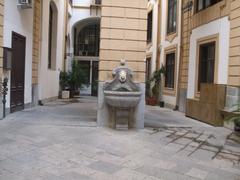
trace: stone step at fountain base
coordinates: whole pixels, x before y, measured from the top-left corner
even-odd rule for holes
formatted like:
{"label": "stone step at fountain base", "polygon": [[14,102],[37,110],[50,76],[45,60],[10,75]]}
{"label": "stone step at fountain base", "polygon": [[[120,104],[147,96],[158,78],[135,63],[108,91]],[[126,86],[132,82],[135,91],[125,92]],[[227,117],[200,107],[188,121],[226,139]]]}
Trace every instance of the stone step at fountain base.
{"label": "stone step at fountain base", "polygon": [[130,127],[128,127],[128,123],[131,111],[130,113],[129,109],[118,109],[116,112],[116,129],[122,130],[126,130]]}

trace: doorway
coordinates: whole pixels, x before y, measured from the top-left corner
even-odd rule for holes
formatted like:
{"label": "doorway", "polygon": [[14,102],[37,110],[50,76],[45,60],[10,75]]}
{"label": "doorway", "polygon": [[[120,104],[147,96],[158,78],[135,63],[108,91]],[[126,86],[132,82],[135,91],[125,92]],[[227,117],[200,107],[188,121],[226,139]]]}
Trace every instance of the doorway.
{"label": "doorway", "polygon": [[10,97],[10,113],[14,112],[19,111],[24,109],[24,94],[25,74],[25,56],[26,42],[26,38],[23,36],[14,32],[12,32],[12,61],[11,78]]}

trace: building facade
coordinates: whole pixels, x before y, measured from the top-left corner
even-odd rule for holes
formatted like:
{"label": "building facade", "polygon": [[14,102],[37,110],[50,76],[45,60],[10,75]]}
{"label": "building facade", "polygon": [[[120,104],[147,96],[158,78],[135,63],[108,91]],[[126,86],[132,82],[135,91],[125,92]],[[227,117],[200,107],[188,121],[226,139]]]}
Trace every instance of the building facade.
{"label": "building facade", "polygon": [[[98,119],[104,119],[103,83],[110,80],[112,70],[117,67],[120,59],[126,59],[128,66],[135,72],[134,79],[140,86],[145,95],[145,82],[151,78],[154,71],[164,67],[165,72],[162,82],[162,100],[166,107],[184,112],[191,117],[215,125],[223,125],[222,111],[232,111],[240,101],[240,0],[138,0],[129,2],[124,0],[71,0],[67,1],[59,0],[33,0],[30,5],[20,4],[18,0],[6,1],[1,0],[0,5],[0,63],[4,64],[0,68],[1,79],[8,78],[8,91],[6,104],[7,112],[13,112],[58,98],[59,92],[59,71],[71,71],[71,65],[73,61],[77,61],[86,78],[80,94],[85,95],[98,95],[99,106]],[[8,52],[12,55],[12,64],[10,68],[5,66]],[[144,105],[144,100],[139,107],[143,113]]]}
{"label": "building facade", "polygon": [[157,1],[151,0],[148,4],[149,9],[148,22],[152,25],[148,26],[147,65],[147,74],[151,74],[163,64],[165,71],[163,86],[163,100],[168,107],[174,108],[186,113],[187,116],[215,125],[223,125],[223,119],[222,112],[233,110],[237,108],[236,104],[240,104],[240,77],[239,79],[240,69],[239,28],[240,4],[240,0],[183,0],[179,1],[175,0],[163,0]]}
{"label": "building facade", "polygon": [[[1,1],[2,18],[1,33],[3,50],[1,52],[4,54],[1,67],[1,79],[8,78],[8,90],[6,100],[6,112],[10,113],[39,104],[38,102],[42,103],[58,97],[59,89],[59,74],[62,68],[64,53],[65,40],[64,38],[65,32],[61,27],[65,27],[65,18],[64,20],[66,5],[60,0],[56,0],[40,1],[42,0],[29,1],[29,3],[23,3],[17,0],[10,1]],[[7,56],[9,52],[11,56]],[[10,64],[10,66],[6,66],[6,64]]]}
{"label": "building facade", "polygon": [[165,106],[170,108],[175,109],[177,105],[178,87],[179,81],[178,76],[179,78],[180,53],[181,43],[181,1],[173,0],[175,1],[148,1],[148,17],[153,19],[149,21],[149,25],[152,21],[152,29],[150,25],[148,27],[148,33],[147,56],[146,61],[147,67],[152,67],[147,70],[148,78],[150,78],[152,73],[157,69],[164,67],[165,69],[165,75],[162,81],[162,99],[165,103]]}

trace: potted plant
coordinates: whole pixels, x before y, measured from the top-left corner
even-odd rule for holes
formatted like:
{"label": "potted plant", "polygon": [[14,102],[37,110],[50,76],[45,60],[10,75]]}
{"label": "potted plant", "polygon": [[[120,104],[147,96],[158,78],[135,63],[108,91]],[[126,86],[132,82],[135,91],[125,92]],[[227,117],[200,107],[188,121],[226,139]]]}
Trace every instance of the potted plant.
{"label": "potted plant", "polygon": [[225,119],[226,122],[229,123],[233,123],[234,125],[234,129],[236,132],[240,132],[240,104],[237,104],[236,106],[235,104],[233,108],[236,107],[235,110],[228,112],[228,114]]}
{"label": "potted plant", "polygon": [[148,105],[155,106],[157,103],[157,99],[153,96],[152,87],[151,88],[152,82],[151,84],[152,81],[151,80],[147,80],[146,83],[146,104]]}
{"label": "potted plant", "polygon": [[81,68],[79,63],[75,60],[73,60],[72,65],[72,70],[73,71],[69,72],[69,82],[70,92],[70,96],[71,98],[75,96],[73,95],[78,95],[80,94],[79,90],[82,86],[85,81],[86,77],[85,78],[84,73]]}
{"label": "potted plant", "polygon": [[162,78],[165,72],[165,69],[163,65],[162,65],[160,69],[155,71],[153,74],[152,78],[146,82],[146,97],[147,95],[146,103],[149,105],[156,105],[158,101],[160,103],[160,107],[164,107],[164,102],[162,100]]}
{"label": "potted plant", "polygon": [[159,102],[160,107],[164,107],[164,102],[162,96],[162,80],[163,76],[165,73],[165,69],[163,65],[162,65],[160,69],[155,71],[153,74],[153,76],[151,80],[152,81],[154,82],[154,85],[152,89],[153,95],[157,100],[157,102]]}
{"label": "potted plant", "polygon": [[69,84],[69,74],[66,72],[61,71],[59,76],[61,77],[59,77],[60,81],[61,94],[61,98],[66,99],[70,97]]}

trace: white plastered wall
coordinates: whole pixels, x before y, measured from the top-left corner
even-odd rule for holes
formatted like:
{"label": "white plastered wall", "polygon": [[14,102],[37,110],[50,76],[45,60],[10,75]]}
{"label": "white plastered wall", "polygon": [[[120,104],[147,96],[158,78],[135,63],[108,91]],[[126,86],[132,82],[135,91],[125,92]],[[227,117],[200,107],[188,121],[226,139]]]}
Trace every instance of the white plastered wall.
{"label": "white plastered wall", "polygon": [[151,74],[156,70],[156,66],[157,50],[157,41],[158,25],[158,2],[155,2],[152,6],[152,14],[153,12],[152,21],[152,40],[150,48],[146,51],[147,55],[151,55]]}
{"label": "white plastered wall", "polygon": [[57,34],[56,57],[56,67],[53,69],[48,69],[48,42],[49,20],[49,12],[50,0],[44,0],[43,3],[43,10],[42,15],[43,13],[42,22],[42,29],[41,50],[41,59],[39,65],[40,69],[39,74],[39,99],[42,100],[58,96],[59,86],[59,74],[61,70],[62,66],[63,58],[63,51],[65,43],[64,37],[64,33],[65,21],[64,23],[65,15],[64,4],[62,0],[52,0],[56,5],[58,12]]}
{"label": "white plastered wall", "polygon": [[194,98],[195,88],[196,71],[197,49],[197,41],[201,38],[202,38],[217,34],[219,35],[219,44],[218,65],[217,84],[227,84],[228,72],[228,67],[229,47],[230,25],[230,23],[228,19],[228,17],[223,17],[223,18],[213,21],[207,24],[201,26],[193,30],[190,39],[190,47],[189,66],[188,87],[187,98]]}
{"label": "white plastered wall", "polygon": [[[18,9],[16,0],[7,0],[4,4],[4,17],[3,38],[3,46],[11,48],[12,46],[12,31],[13,31],[25,37],[26,39],[25,63],[25,76],[24,97],[24,103],[26,104],[31,103],[32,97],[32,90],[31,85],[32,87],[32,52],[33,30],[33,9]],[[8,109],[10,106],[10,86],[9,86],[8,87],[8,90],[6,106]],[[12,84],[11,83],[10,80],[11,82],[10,72],[8,72],[7,75],[9,79],[8,85]]]}

